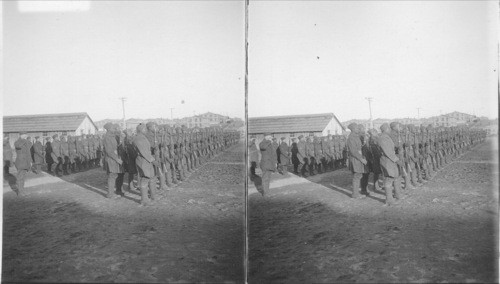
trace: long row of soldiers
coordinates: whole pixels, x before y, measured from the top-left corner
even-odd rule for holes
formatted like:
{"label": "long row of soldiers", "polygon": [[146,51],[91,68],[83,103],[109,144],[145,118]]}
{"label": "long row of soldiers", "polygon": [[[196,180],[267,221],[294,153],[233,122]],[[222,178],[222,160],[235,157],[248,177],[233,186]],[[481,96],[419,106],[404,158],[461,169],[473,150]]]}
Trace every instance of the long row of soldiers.
{"label": "long row of soldiers", "polygon": [[189,129],[184,127],[180,128],[173,128],[166,125],[158,125],[153,122],[137,125],[135,136],[131,131],[121,132],[118,125],[109,123],[104,126],[107,131],[103,139],[104,166],[108,174],[108,198],[115,198],[119,195],[123,195],[122,187],[125,172],[128,173],[128,181],[129,189],[134,189],[133,180],[136,173],[138,180],[137,184],[141,192],[141,204],[146,205],[150,199],[155,201],[157,185],[162,190],[167,190],[179,182],[185,180],[187,175],[223,150],[239,141],[239,133],[235,131],[225,131],[217,127],[203,129],[199,128]]}
{"label": "long row of soldiers", "polygon": [[[386,197],[386,205],[394,204],[394,199],[400,199],[400,191],[404,182],[404,187],[409,190],[421,185],[427,180],[431,179],[439,169],[461,155],[475,145],[484,141],[486,134],[485,130],[467,128],[463,127],[435,128],[431,125],[417,127],[413,125],[402,125],[396,122],[389,124],[383,124],[380,128],[382,133],[378,134],[377,129],[372,129],[366,132],[363,125],[352,123],[347,127],[352,131],[347,140],[347,147],[349,158],[349,168],[353,174],[352,189],[352,198],[359,198],[369,194],[368,189],[369,172],[373,172],[375,189],[379,190],[379,179],[382,178]],[[361,196],[358,192],[361,187]]]}
{"label": "long row of soldiers", "polygon": [[[282,136],[280,144],[269,132],[264,135],[264,139],[259,145],[261,156],[260,167],[262,171],[262,195],[268,189],[271,173],[277,170],[283,174],[287,174],[287,168],[291,159],[295,174],[305,176],[307,172],[311,175],[337,169],[345,166],[347,161],[350,169],[353,173],[353,198],[359,198],[369,194],[367,189],[369,174],[373,173],[375,190],[380,190],[380,178],[384,183],[384,188],[394,186],[394,192],[399,195],[403,180],[407,190],[420,185],[426,180],[430,180],[436,171],[474,145],[484,140],[486,136],[486,130],[453,127],[449,128],[435,128],[431,125],[418,127],[411,125],[401,125],[394,121],[390,126],[386,124],[381,126],[382,132],[388,135],[379,134],[375,128],[366,132],[364,126],[353,123],[347,127],[352,131],[346,141],[345,136],[339,135],[329,135],[325,137],[315,137],[311,135],[306,139],[302,134],[298,139],[293,138],[293,142],[290,147]],[[252,178],[256,176],[255,170],[258,162],[256,141],[252,138],[249,151],[251,164],[250,173]],[[388,203],[392,203],[392,194],[386,189]],[[387,141],[380,138],[387,138],[389,134],[393,145],[387,146]],[[358,191],[361,187],[361,195]]]}
{"label": "long row of soldiers", "polygon": [[[25,133],[20,133],[20,137],[15,143],[16,159],[15,164],[18,171],[17,185],[19,194],[23,194],[25,176],[30,170],[40,174],[43,163],[47,163],[47,172],[52,174],[52,168],[55,163],[54,174],[58,176],[73,173],[102,165],[108,174],[108,197],[115,198],[116,194],[123,195],[122,189],[124,173],[128,173],[129,189],[133,189],[134,176],[139,173],[138,180],[142,177],[135,160],[142,155],[134,142],[136,135],[130,131],[121,131],[118,124],[107,123],[104,128],[108,131],[104,136],[94,135],[85,135],[73,137],[69,135],[55,135],[46,139],[46,143],[42,145],[42,138],[37,136],[34,141]],[[236,131],[224,131],[220,128],[216,127],[201,129],[175,128],[151,122],[145,125],[141,124],[139,128],[147,128],[145,134],[148,140],[150,155],[154,158],[153,169],[153,175],[147,177],[151,180],[150,189],[157,186],[155,178],[159,178],[160,188],[166,189],[185,179],[187,174],[191,172],[205,161],[226,148],[238,142],[240,134]],[[13,156],[9,140],[5,136],[3,145],[4,167],[4,174],[8,175]],[[154,191],[150,195],[154,198]]]}

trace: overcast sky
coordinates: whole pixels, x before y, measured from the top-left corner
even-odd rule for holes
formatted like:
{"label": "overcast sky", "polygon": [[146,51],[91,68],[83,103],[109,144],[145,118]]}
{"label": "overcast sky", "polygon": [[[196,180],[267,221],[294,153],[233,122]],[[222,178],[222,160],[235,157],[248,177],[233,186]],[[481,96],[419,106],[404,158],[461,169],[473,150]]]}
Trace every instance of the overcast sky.
{"label": "overcast sky", "polygon": [[78,2],[67,9],[67,2],[49,1],[48,6],[31,7],[33,2],[21,7],[14,1],[3,1],[4,84],[3,109],[5,115],[74,112],[87,111],[94,120],[123,117],[120,97],[127,97],[126,108],[126,118],[170,118],[173,107],[173,117],[188,116],[209,111],[244,118],[244,1],[238,1],[107,1]]}
{"label": "overcast sky", "polygon": [[261,116],[334,112],[341,121],[357,118],[369,119],[368,101],[364,97],[373,97],[372,109],[374,118],[390,118],[417,117],[417,108],[421,108],[420,118],[457,111],[496,118],[498,110],[498,1],[424,1],[362,1],[352,2],[330,1],[253,1],[249,7],[249,117]]}

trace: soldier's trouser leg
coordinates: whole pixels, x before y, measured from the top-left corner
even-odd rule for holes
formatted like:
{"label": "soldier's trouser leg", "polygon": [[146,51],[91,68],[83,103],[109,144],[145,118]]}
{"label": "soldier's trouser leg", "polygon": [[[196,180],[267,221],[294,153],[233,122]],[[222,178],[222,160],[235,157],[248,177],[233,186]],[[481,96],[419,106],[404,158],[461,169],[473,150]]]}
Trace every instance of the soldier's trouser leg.
{"label": "soldier's trouser leg", "polygon": [[262,174],[262,181],[263,191],[266,192],[269,190],[271,175],[272,172],[268,170],[264,170]]}
{"label": "soldier's trouser leg", "polygon": [[167,188],[165,173],[161,172],[159,173],[159,177],[160,189],[162,190],[166,190]]}
{"label": "soldier's trouser leg", "polygon": [[300,164],[294,163],[293,164],[293,170],[294,174],[297,174],[298,172],[298,165]]}
{"label": "soldier's trouser leg", "polygon": [[[10,162],[6,161],[4,161],[4,166],[3,168],[4,176],[6,176],[10,174],[9,171],[10,166]],[[49,171],[50,173],[50,169],[49,167]]]}
{"label": "soldier's trouser leg", "polygon": [[394,178],[394,196],[396,199],[400,199],[401,185],[401,176],[399,176]]}
{"label": "soldier's trouser leg", "polygon": [[117,193],[122,194],[123,194],[122,187],[123,187],[124,177],[124,173],[119,173],[117,174],[116,183],[116,187]]}
{"label": "soldier's trouser leg", "polygon": [[141,204],[143,205],[147,204],[149,200],[148,195],[148,191],[149,179],[145,177],[139,177],[139,185],[141,193]]}
{"label": "soldier's trouser leg", "polygon": [[179,180],[182,181],[185,179],[185,175],[184,170],[182,163],[182,162],[180,159],[177,163],[177,168],[179,172]]}
{"label": "soldier's trouser leg", "polygon": [[18,170],[17,177],[16,176],[17,184],[17,194],[19,195],[24,194],[24,190],[25,178],[27,174],[28,171],[24,169],[22,170]]}
{"label": "soldier's trouser leg", "polygon": [[115,191],[117,180],[118,174],[116,173],[108,173],[108,178],[107,183],[108,187],[107,198],[111,198],[115,196]]}
{"label": "soldier's trouser leg", "polygon": [[256,174],[255,172],[257,164],[255,161],[253,161],[251,162],[250,171],[251,175],[253,178]]}
{"label": "soldier's trouser leg", "polygon": [[412,186],[410,181],[411,179],[411,173],[407,172],[406,176],[404,178],[405,184],[405,188],[406,190],[411,189],[412,189]]}
{"label": "soldier's trouser leg", "polygon": [[[134,174],[130,172],[128,174],[128,178],[129,190],[132,190],[134,187],[133,183],[134,179]],[[139,186],[140,188],[140,183]]]}
{"label": "soldier's trouser leg", "polygon": [[63,160],[62,162],[62,157],[58,157],[57,166],[56,164],[55,173],[57,175],[59,175],[62,170]]}
{"label": "soldier's trouser leg", "polygon": [[48,173],[52,173],[52,167],[53,163],[47,163],[47,171]]}
{"label": "soldier's trouser leg", "polygon": [[414,164],[412,165],[410,165],[411,171],[410,175],[411,181],[412,186],[416,186],[417,182],[417,171],[415,167],[414,168]]}
{"label": "soldier's trouser leg", "polygon": [[41,164],[37,164],[35,165],[36,171],[37,174],[41,173],[42,169],[42,165]]}
{"label": "soldier's trouser leg", "polygon": [[166,170],[164,174],[165,178],[165,182],[168,187],[171,187],[172,185],[172,177],[170,169],[170,163],[166,163],[165,166]]}
{"label": "soldier's trouser leg", "polygon": [[390,205],[394,203],[393,194],[393,187],[394,179],[391,177],[385,177],[384,182],[384,186],[386,197],[385,205]]}
{"label": "soldier's trouser leg", "polygon": [[415,163],[415,172],[417,180],[417,182],[421,183],[422,181],[422,173],[418,163],[419,162]]}
{"label": "soldier's trouser leg", "polygon": [[171,163],[170,166],[170,171],[172,179],[172,183],[177,184],[178,182],[177,178],[177,174],[176,170],[175,163]]}
{"label": "soldier's trouser leg", "polygon": [[359,191],[362,175],[361,173],[353,173],[352,182],[352,198],[358,198],[360,195]]}
{"label": "soldier's trouser leg", "polygon": [[151,179],[150,179],[148,183],[149,189],[149,191],[150,199],[154,201],[156,198],[156,177]]}
{"label": "soldier's trouser leg", "polygon": [[360,178],[361,193],[364,194],[368,194],[368,188],[369,173],[363,173],[361,179]]}
{"label": "soldier's trouser leg", "polygon": [[315,174],[314,171],[315,160],[314,158],[310,158],[309,161],[309,173],[311,176]]}
{"label": "soldier's trouser leg", "polygon": [[379,183],[379,175],[378,173],[374,173],[373,175],[373,179],[374,189],[375,190],[379,191],[381,189]]}

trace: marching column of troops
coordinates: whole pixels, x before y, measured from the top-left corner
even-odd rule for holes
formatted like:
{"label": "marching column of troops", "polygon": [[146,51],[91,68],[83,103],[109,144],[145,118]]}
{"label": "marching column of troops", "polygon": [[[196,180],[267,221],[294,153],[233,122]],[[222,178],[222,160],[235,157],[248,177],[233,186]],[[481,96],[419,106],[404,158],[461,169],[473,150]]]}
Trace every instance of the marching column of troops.
{"label": "marching column of troops", "polygon": [[[138,126],[135,133],[129,130],[121,131],[119,124],[107,123],[104,127],[107,133],[103,136],[95,135],[85,135],[73,137],[69,135],[55,135],[46,139],[46,143],[42,145],[42,138],[37,136],[34,141],[24,132],[20,133],[20,138],[14,143],[16,155],[15,164],[18,172],[17,179],[17,185],[18,195],[24,195],[24,182],[27,172],[32,171],[40,174],[43,163],[47,164],[47,172],[59,176],[97,167],[102,166],[108,175],[108,198],[115,198],[125,194],[122,190],[125,173],[128,173],[128,186],[129,190],[135,189],[133,177],[137,176],[137,185],[141,191],[141,204],[148,204],[149,197],[154,201],[157,185],[162,190],[167,190],[171,187],[186,179],[187,175],[222,151],[238,142],[240,138],[239,131],[226,131],[219,127],[200,128],[172,127],[149,122]],[[3,150],[4,162],[4,175],[8,175],[13,157],[13,153],[8,138],[4,138]]]}
{"label": "marching column of troops", "polygon": [[394,199],[399,200],[401,196],[401,189],[410,190],[421,185],[432,178],[438,170],[479,143],[483,142],[487,134],[485,130],[462,127],[441,127],[435,128],[431,125],[418,127],[413,125],[402,125],[395,121],[390,124],[383,124],[380,128],[380,135],[375,128],[366,132],[363,126],[352,123],[348,127],[351,131],[346,144],[349,160],[349,168],[353,174],[352,187],[352,198],[359,198],[369,195],[368,188],[369,173],[373,173],[373,181],[375,190],[380,190],[379,180],[382,181],[385,192],[387,206],[396,203]]}
{"label": "marching column of troops", "polygon": [[250,176],[253,180],[256,176],[256,170],[259,160],[258,153],[261,152],[260,166],[262,173],[262,187],[261,194],[265,194],[269,187],[271,173],[277,171],[283,174],[287,174],[287,169],[291,162],[295,174],[305,177],[342,168],[347,166],[353,174],[352,187],[352,198],[361,198],[368,195],[369,174],[373,172],[373,181],[375,190],[385,189],[387,205],[394,203],[394,198],[399,199],[401,188],[411,189],[421,185],[426,181],[432,178],[438,170],[477,144],[483,142],[487,134],[486,130],[462,127],[444,127],[401,125],[397,122],[380,126],[381,134],[375,129],[366,130],[363,125],[353,123],[348,126],[351,132],[347,139],[342,135],[329,135],[325,137],[316,137],[311,134],[307,139],[302,135],[293,139],[291,145],[286,144],[286,137],[281,137],[281,144],[267,132],[257,148],[256,139],[251,139],[249,148]]}

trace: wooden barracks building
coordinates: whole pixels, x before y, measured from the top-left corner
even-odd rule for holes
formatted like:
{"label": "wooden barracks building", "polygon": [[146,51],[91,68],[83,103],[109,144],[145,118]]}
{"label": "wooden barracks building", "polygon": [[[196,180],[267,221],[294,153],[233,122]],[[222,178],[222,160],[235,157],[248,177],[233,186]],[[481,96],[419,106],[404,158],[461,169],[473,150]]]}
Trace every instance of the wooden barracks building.
{"label": "wooden barracks building", "polygon": [[254,138],[258,140],[262,140],[265,133],[270,133],[278,139],[285,136],[287,143],[290,143],[291,138],[297,137],[301,135],[308,136],[312,134],[315,136],[340,135],[345,131],[345,129],[337,118],[333,113],[324,113],[322,114],[292,115],[286,116],[253,117],[248,119],[248,133],[249,139]]}
{"label": "wooden barracks building", "polygon": [[80,113],[49,114],[35,115],[3,116],[3,129],[4,137],[9,136],[11,145],[18,139],[20,132],[25,131],[30,136],[34,138],[36,136],[47,137],[56,134],[61,135],[63,134],[75,136],[79,136],[83,134],[96,134],[98,129],[92,120],[86,112]]}

